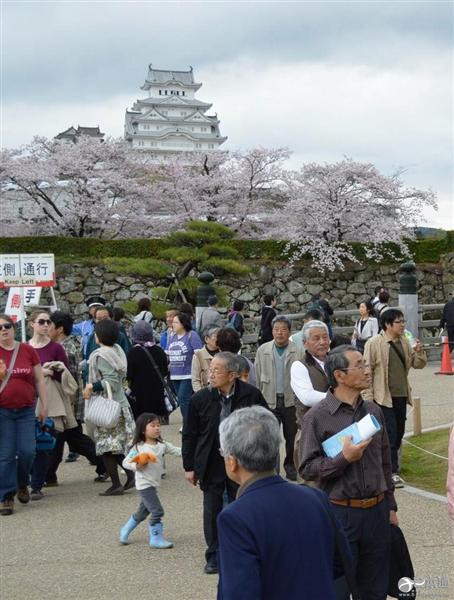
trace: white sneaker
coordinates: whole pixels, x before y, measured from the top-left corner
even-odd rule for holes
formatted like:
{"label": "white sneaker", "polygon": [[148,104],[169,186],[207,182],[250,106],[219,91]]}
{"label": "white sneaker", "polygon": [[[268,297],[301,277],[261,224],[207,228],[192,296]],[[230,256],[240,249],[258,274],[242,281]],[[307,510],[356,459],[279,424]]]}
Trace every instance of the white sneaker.
{"label": "white sneaker", "polygon": [[396,489],[399,488],[403,488],[405,483],[403,479],[401,478],[399,474],[395,473],[396,474],[392,474],[392,480]]}

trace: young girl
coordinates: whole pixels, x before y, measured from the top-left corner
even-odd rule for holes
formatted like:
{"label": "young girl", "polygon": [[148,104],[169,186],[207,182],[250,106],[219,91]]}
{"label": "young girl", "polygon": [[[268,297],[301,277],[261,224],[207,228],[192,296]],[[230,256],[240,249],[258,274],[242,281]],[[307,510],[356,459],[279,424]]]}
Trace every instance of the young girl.
{"label": "young girl", "polygon": [[[135,471],[135,484],[141,498],[141,502],[136,512],[129,519],[121,529],[119,539],[121,544],[128,544],[128,536],[147,516],[151,514],[149,525],[149,547],[163,549],[172,547],[173,543],[163,538],[163,526],[161,521],[164,511],[158,496],[157,490],[160,485],[163,472],[163,460],[165,453],[181,456],[181,448],[178,448],[167,442],[163,441],[161,437],[159,416],[152,413],[141,413],[136,422],[136,428],[131,449],[123,462],[123,468]],[[134,462],[134,458],[144,454],[150,454],[149,458],[156,459],[155,462],[149,462],[144,465]]]}

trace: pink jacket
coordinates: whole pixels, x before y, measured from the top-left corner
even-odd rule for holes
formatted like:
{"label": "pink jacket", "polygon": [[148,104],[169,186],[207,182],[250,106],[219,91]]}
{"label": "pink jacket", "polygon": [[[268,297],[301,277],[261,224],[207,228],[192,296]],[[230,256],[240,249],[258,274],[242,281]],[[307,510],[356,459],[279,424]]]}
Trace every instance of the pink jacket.
{"label": "pink jacket", "polygon": [[454,519],[454,425],[451,429],[449,442],[448,453],[448,469],[447,482],[446,487],[447,491],[448,511],[452,519]]}

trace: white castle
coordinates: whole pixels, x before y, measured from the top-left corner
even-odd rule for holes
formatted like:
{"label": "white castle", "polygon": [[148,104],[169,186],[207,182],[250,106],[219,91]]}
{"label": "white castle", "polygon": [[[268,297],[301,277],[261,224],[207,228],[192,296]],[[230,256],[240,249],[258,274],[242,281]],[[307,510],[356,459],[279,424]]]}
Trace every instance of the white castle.
{"label": "white castle", "polygon": [[194,98],[202,84],[194,82],[193,67],[186,71],[173,71],[154,69],[150,63],[147,77],[141,89],[148,92],[148,97],[135,102],[131,110],[126,110],[125,119],[125,138],[134,148],[148,150],[159,156],[170,152],[214,151],[228,138],[220,135],[218,116],[205,114],[213,105]]}

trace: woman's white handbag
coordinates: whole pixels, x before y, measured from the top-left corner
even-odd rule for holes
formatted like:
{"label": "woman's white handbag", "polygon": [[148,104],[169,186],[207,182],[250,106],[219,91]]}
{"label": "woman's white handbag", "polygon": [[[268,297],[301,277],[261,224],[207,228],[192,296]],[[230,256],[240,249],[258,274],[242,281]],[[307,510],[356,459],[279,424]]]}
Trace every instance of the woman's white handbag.
{"label": "woman's white handbag", "polygon": [[111,389],[109,382],[105,380],[107,392],[107,398],[101,395],[93,395],[86,401],[85,408],[85,419],[96,426],[108,429],[112,429],[118,424],[121,414],[121,405],[113,399]]}

